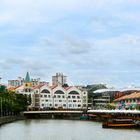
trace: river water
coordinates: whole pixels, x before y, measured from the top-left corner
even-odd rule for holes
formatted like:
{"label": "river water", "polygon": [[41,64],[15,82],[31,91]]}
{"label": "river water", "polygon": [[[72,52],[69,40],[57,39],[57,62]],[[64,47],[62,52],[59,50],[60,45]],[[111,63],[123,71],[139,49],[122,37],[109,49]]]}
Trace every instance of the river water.
{"label": "river water", "polygon": [[140,138],[140,130],[132,129],[103,129],[100,122],[87,121],[61,120],[23,120],[21,121],[17,121],[12,123],[6,124],[0,127],[0,140],[139,140]]}

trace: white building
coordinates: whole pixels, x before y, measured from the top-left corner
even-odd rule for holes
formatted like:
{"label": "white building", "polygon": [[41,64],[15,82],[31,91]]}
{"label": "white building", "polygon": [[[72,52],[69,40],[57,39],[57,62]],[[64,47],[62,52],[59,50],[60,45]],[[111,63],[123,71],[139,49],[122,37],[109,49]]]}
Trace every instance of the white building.
{"label": "white building", "polygon": [[67,88],[62,88],[64,87],[60,86],[61,85],[49,87],[48,85],[41,85],[43,86],[38,86],[34,88],[34,104],[35,108],[39,108],[38,107],[41,109],[54,108],[59,109],[57,108],[70,109],[85,109],[87,108],[87,104],[88,98],[87,91],[83,90],[79,90],[78,88],[72,86]]}

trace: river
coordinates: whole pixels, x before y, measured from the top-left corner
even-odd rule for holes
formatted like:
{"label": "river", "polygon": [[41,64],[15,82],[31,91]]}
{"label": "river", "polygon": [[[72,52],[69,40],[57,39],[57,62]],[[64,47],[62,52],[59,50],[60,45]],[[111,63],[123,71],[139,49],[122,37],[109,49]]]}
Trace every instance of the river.
{"label": "river", "polygon": [[38,120],[27,120],[17,121],[12,123],[6,124],[0,127],[0,140],[139,140],[140,136],[140,130],[132,129],[104,129],[101,127],[101,123],[98,122],[88,121],[60,120],[45,120],[42,119]]}

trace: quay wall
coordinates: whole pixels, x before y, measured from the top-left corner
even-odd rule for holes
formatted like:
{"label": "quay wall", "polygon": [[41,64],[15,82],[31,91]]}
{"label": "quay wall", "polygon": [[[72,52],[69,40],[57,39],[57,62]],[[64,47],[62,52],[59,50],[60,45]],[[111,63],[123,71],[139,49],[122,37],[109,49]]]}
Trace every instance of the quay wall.
{"label": "quay wall", "polygon": [[28,119],[64,119],[79,120],[80,118],[80,114],[68,113],[55,113],[57,114],[53,113],[47,114],[39,113],[37,114],[24,114],[25,118]]}
{"label": "quay wall", "polygon": [[24,118],[24,116],[6,116],[4,117],[0,117],[0,126],[4,124],[13,122],[19,120],[23,120]]}

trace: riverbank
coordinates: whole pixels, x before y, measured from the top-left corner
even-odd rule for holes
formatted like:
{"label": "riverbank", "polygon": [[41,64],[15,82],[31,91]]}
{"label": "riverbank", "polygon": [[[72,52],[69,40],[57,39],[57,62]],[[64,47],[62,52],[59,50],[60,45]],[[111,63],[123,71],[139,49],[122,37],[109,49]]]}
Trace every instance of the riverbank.
{"label": "riverbank", "polygon": [[24,120],[25,118],[26,117],[19,115],[21,116],[10,116],[0,117],[0,126],[6,124],[6,123],[10,123],[18,120]]}

